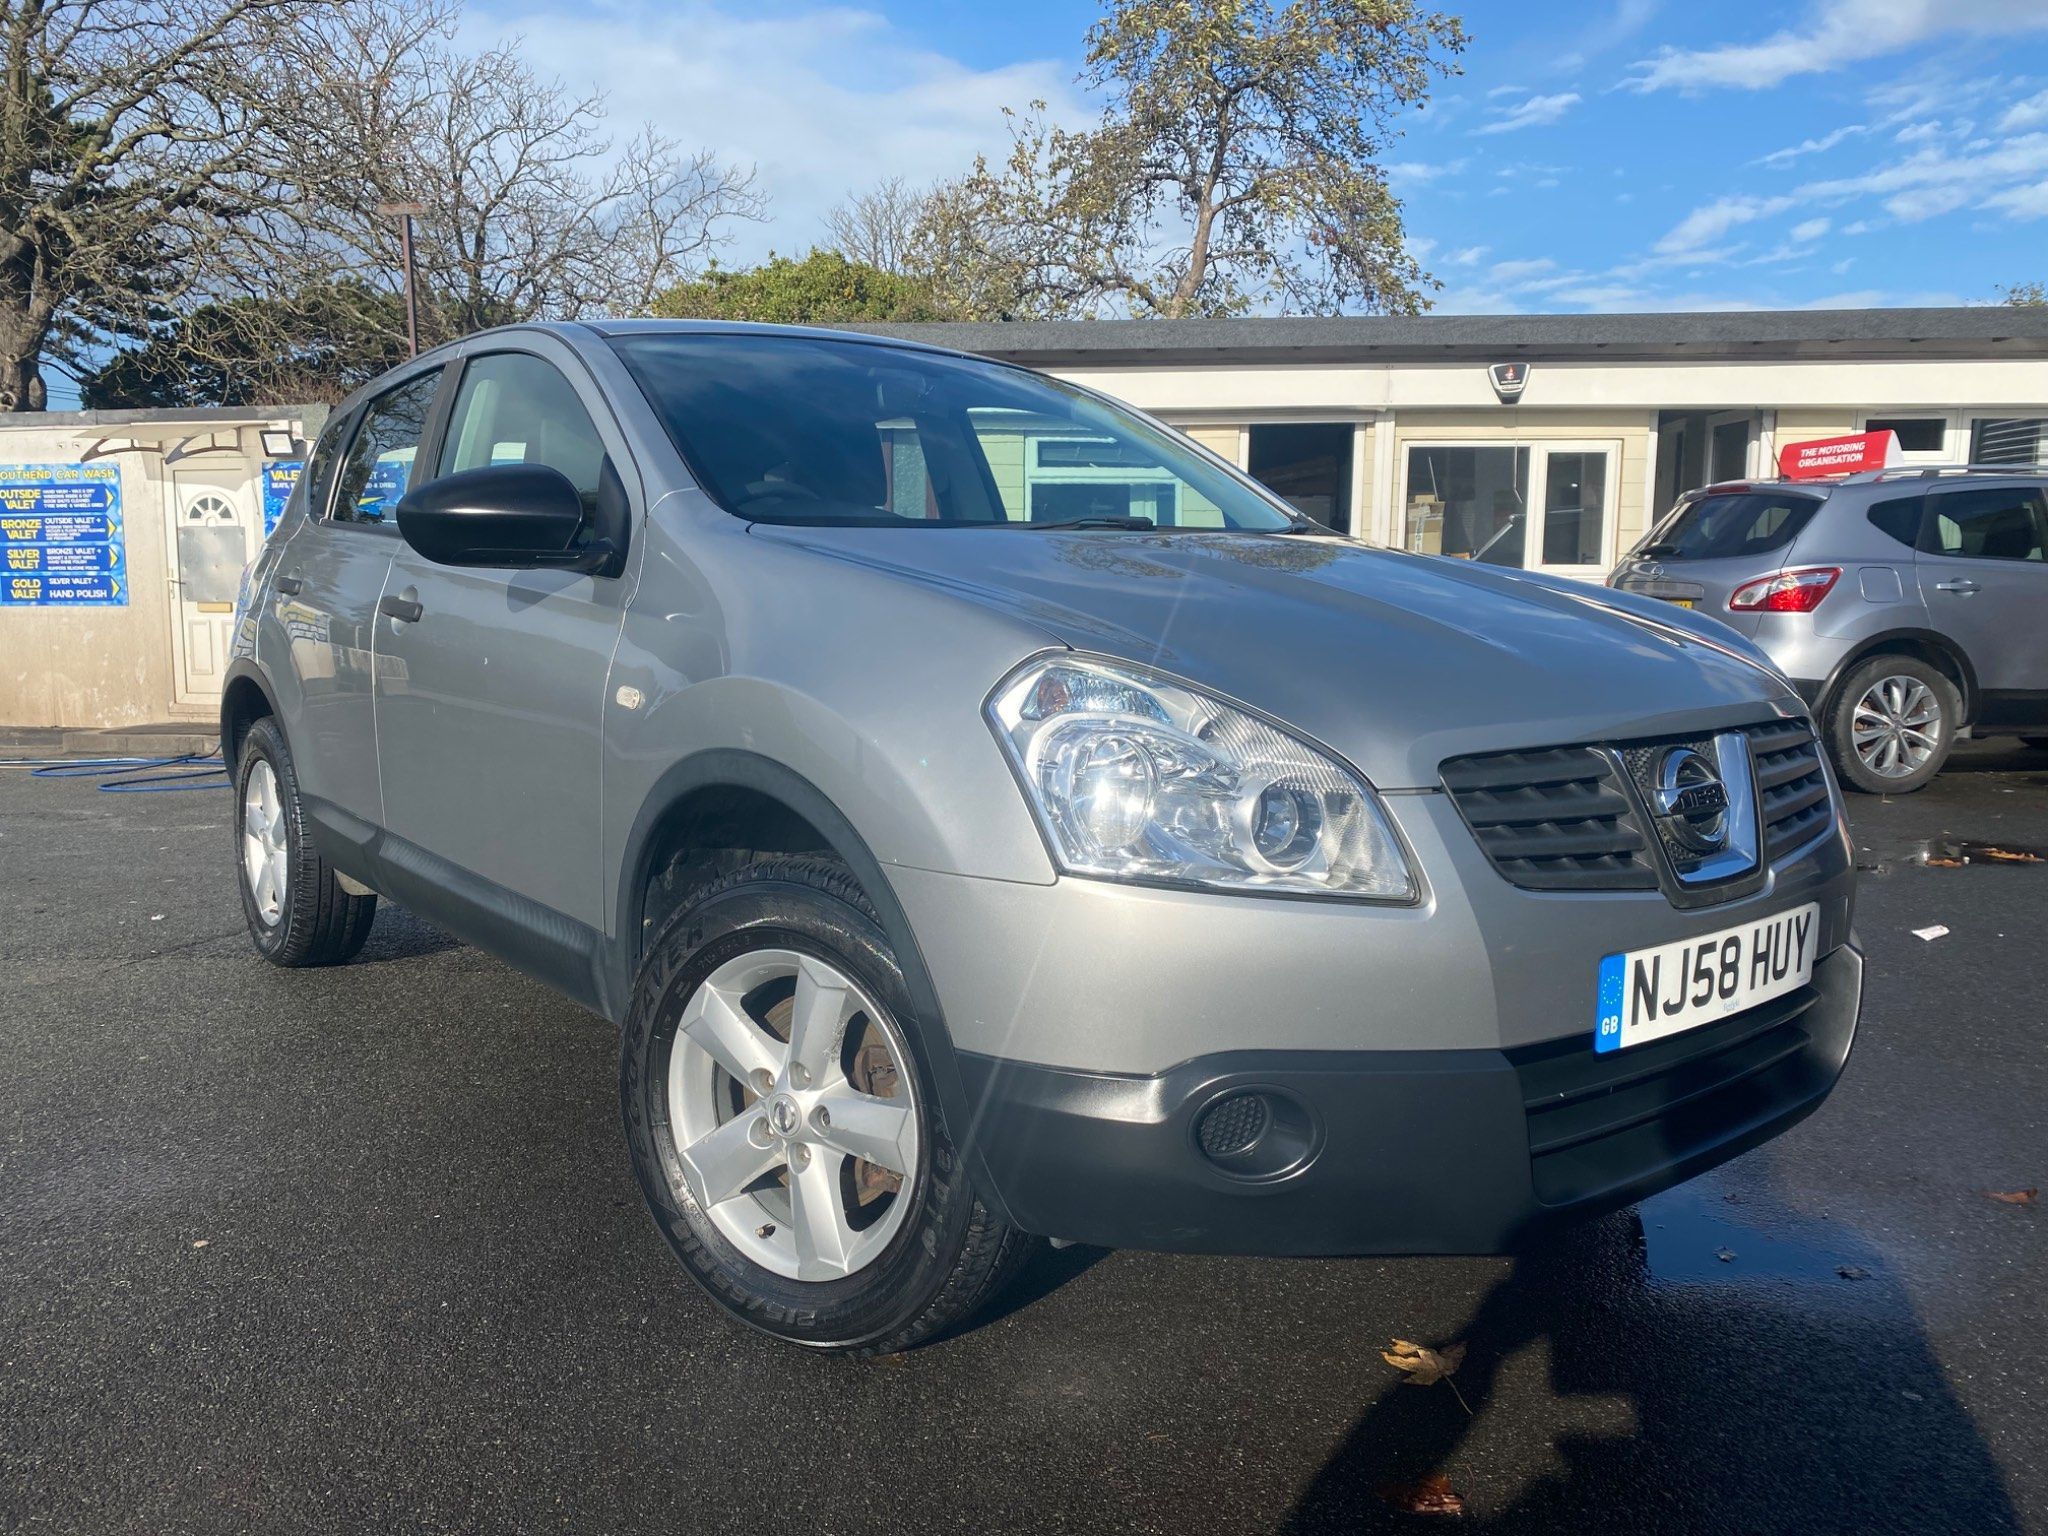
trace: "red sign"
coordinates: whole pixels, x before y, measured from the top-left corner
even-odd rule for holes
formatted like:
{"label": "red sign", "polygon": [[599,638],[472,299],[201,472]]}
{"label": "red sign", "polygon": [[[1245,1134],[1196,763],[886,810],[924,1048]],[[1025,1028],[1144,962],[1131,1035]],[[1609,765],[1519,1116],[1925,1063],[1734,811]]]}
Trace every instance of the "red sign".
{"label": "red sign", "polygon": [[1818,478],[1887,468],[1895,440],[1893,431],[1884,430],[1847,436],[1793,443],[1781,448],[1778,466],[1783,477],[1794,480]]}

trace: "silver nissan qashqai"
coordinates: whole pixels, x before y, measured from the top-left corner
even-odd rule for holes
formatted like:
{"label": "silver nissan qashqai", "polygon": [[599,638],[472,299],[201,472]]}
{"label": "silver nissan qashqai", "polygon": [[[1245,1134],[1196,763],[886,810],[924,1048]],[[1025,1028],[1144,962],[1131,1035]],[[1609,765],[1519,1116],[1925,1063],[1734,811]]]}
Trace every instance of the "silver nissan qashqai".
{"label": "silver nissan qashqai", "polygon": [[293,967],[348,960],[384,896],[538,977],[622,1027],[620,1090],[631,1163],[658,1227],[693,1278],[738,1318],[798,1344],[896,1351],[958,1323],[1001,1285],[1035,1237],[1139,1248],[1296,1255],[1502,1252],[1559,1218],[1621,1206],[1754,1146],[1814,1110],[1844,1067],[1859,1010],[1850,842],[1806,706],[1743,637],[1652,599],[1332,537],[1178,434],[1089,391],[1020,369],[902,342],[792,329],[625,321],[494,330],[422,355],[336,411],[243,591],[221,727],[236,789],[235,856],[249,929],[266,959]]}

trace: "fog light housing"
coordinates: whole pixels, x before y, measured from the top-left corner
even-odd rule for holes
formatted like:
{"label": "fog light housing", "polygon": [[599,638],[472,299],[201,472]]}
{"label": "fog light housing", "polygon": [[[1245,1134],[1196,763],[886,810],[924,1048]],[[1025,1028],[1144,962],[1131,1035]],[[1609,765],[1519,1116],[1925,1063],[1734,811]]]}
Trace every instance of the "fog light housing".
{"label": "fog light housing", "polygon": [[1274,1179],[1296,1171],[1311,1161],[1316,1142],[1314,1122],[1305,1106],[1290,1094],[1266,1087],[1228,1090],[1212,1099],[1194,1118],[1193,1131],[1197,1150],[1214,1169],[1234,1178],[1256,1181]]}

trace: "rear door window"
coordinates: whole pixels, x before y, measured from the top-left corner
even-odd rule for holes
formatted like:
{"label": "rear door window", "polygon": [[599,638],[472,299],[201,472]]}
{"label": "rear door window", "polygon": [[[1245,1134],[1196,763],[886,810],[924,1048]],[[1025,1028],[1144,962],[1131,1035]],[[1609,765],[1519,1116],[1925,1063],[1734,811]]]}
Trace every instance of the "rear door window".
{"label": "rear door window", "polygon": [[1707,560],[1761,555],[1784,549],[1798,536],[1821,504],[1821,498],[1804,494],[1773,491],[1745,491],[1703,496],[1676,508],[1637,554],[1665,560]]}
{"label": "rear door window", "polygon": [[1954,491],[1932,497],[1922,548],[1930,553],[1956,558],[2042,563],[2048,556],[2048,506],[2040,489],[2022,486]]}

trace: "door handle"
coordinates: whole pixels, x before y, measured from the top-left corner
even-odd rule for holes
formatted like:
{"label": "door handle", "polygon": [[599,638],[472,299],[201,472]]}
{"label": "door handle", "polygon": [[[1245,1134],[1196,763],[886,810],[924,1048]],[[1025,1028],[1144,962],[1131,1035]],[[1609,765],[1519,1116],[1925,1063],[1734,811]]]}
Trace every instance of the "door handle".
{"label": "door handle", "polygon": [[300,577],[293,575],[278,575],[273,584],[277,592],[286,596],[297,596],[303,591],[304,583]]}
{"label": "door handle", "polygon": [[1936,583],[1936,590],[1965,595],[1973,594],[1981,590],[1980,584],[1970,579],[1963,578]]}
{"label": "door handle", "polygon": [[418,622],[423,616],[423,606],[416,600],[394,595],[386,595],[379,600],[379,613],[400,622]]}

